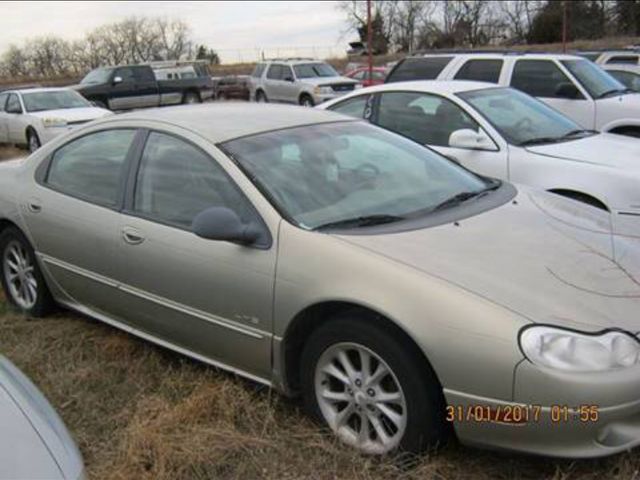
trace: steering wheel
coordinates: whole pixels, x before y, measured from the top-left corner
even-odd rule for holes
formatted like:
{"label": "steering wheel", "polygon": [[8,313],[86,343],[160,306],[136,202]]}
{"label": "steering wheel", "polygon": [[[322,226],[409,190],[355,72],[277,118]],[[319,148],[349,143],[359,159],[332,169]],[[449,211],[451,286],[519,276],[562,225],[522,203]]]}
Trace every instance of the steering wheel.
{"label": "steering wheel", "polygon": [[365,177],[369,177],[368,180],[377,177],[381,172],[379,168],[375,165],[367,162],[359,165],[355,170],[358,176]]}

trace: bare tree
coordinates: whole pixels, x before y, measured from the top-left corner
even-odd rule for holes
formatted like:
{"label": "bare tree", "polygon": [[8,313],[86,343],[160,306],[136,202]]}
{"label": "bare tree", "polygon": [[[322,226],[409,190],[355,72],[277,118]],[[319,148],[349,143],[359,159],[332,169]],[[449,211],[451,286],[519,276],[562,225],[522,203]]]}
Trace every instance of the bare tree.
{"label": "bare tree", "polygon": [[401,0],[396,3],[395,15],[393,20],[394,32],[393,39],[402,51],[413,52],[417,45],[420,31],[424,30],[426,24],[431,24],[431,17],[437,9],[437,2],[420,0]]}
{"label": "bare tree", "polygon": [[507,1],[501,1],[497,2],[497,7],[501,14],[511,41],[515,43],[525,43],[527,39],[532,23],[534,17],[544,2],[537,0],[509,0]]}

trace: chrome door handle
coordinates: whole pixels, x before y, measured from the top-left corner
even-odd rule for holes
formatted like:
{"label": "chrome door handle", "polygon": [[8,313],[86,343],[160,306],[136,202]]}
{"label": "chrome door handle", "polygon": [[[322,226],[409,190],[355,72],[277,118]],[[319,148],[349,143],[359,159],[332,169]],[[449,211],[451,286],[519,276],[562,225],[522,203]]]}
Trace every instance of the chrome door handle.
{"label": "chrome door handle", "polygon": [[122,235],[125,242],[132,245],[137,245],[143,243],[145,239],[143,235],[135,229],[127,227],[122,230]]}

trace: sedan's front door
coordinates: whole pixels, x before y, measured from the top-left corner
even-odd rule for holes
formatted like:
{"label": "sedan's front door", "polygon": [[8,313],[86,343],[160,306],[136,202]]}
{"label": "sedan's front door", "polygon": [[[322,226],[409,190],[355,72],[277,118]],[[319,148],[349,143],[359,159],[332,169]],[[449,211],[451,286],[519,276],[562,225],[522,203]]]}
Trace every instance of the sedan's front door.
{"label": "sedan's front door", "polygon": [[20,201],[23,213],[36,253],[45,269],[53,278],[53,286],[66,294],[68,302],[105,314],[111,312],[111,306],[118,295],[114,279],[118,241],[119,211],[126,174],[128,158],[136,131],[132,129],[116,129],[91,133],[71,141],[54,152],[46,164],[41,165],[37,172],[38,181],[30,188],[23,191]]}
{"label": "sedan's front door", "polygon": [[257,247],[200,238],[191,232],[191,224],[197,214],[211,207],[226,207],[236,212],[243,221],[260,221],[257,213],[217,161],[185,139],[159,132],[150,132],[135,178],[135,194],[131,193],[120,227],[120,249],[123,261],[119,275],[122,290],[129,295],[128,301],[122,307],[135,328],[187,351],[263,378],[269,378],[271,351],[272,311],[276,249],[267,245]]}
{"label": "sedan's front door", "polygon": [[500,150],[497,146],[485,149],[459,148],[450,146],[450,138],[455,131],[471,130],[488,136],[481,126],[460,107],[448,99],[440,96],[418,92],[386,92],[381,94],[373,120],[379,126],[394,131],[432,148],[477,173],[491,177],[508,179],[508,154],[506,150]]}

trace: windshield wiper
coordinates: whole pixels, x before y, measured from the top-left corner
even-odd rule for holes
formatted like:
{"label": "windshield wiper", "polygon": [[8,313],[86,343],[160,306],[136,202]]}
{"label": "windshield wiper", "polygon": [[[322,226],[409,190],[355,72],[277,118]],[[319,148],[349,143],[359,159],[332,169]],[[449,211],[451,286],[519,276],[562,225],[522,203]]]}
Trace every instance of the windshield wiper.
{"label": "windshield wiper", "polygon": [[361,216],[334,221],[315,227],[314,230],[321,230],[335,228],[347,228],[352,227],[356,228],[379,225],[404,220],[404,217],[385,214],[375,214],[371,215]]}
{"label": "windshield wiper", "polygon": [[519,143],[518,146],[528,146],[542,144],[550,143],[554,143],[562,140],[562,137],[536,137],[538,138],[533,138],[525,140]]}
{"label": "windshield wiper", "polygon": [[624,88],[626,89],[612,89],[604,92],[597,97],[599,99],[618,94],[631,93],[634,91],[628,88]]}
{"label": "windshield wiper", "polygon": [[597,130],[589,129],[576,129],[568,132],[560,137],[561,138],[570,138],[576,136],[580,134],[591,134],[591,135],[599,133]]}
{"label": "windshield wiper", "polygon": [[434,207],[431,211],[436,211],[451,207],[456,206],[464,202],[473,198],[479,198],[483,196],[490,191],[493,191],[497,189],[501,186],[502,182],[497,180],[488,186],[480,190],[474,191],[467,191],[461,192],[443,201]]}

